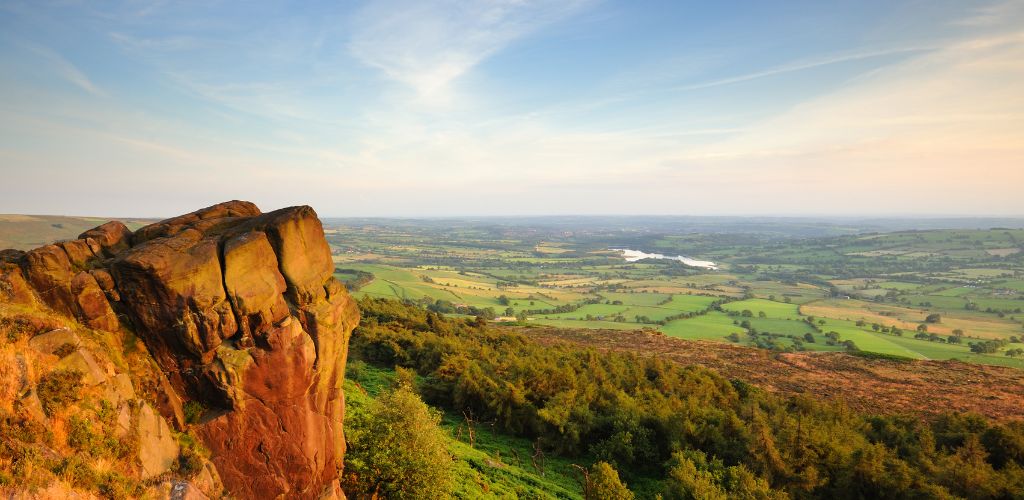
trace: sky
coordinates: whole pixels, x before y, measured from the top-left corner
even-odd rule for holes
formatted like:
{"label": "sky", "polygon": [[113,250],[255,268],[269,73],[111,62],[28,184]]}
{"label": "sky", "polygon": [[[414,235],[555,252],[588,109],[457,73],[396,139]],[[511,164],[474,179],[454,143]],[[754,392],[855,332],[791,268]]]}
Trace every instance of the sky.
{"label": "sky", "polygon": [[844,0],[828,1],[392,0],[300,2],[0,0],[0,213],[167,217],[229,199],[251,200],[265,210],[308,203],[323,217],[590,214],[965,216],[1024,216],[1024,0]]}

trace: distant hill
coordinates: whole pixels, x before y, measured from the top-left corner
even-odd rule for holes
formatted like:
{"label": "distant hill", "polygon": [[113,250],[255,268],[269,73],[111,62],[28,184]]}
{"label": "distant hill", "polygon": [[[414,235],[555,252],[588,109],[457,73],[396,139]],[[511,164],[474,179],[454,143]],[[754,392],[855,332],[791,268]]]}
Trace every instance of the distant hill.
{"label": "distant hill", "polygon": [[[22,250],[29,250],[55,241],[75,239],[83,232],[116,218],[37,215],[22,215],[0,214],[0,249],[11,248]],[[117,219],[124,223],[129,229],[133,230],[156,221],[154,220],[138,219]]]}

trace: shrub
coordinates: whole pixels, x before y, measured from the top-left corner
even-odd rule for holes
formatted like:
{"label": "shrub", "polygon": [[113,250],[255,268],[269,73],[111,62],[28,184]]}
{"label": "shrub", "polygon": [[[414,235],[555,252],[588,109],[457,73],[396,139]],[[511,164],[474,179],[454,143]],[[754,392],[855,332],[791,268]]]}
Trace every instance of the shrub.
{"label": "shrub", "polygon": [[357,496],[364,495],[395,499],[414,498],[444,498],[449,496],[452,488],[451,458],[447,450],[446,437],[439,427],[440,417],[438,412],[427,407],[425,403],[407,387],[400,387],[377,398],[365,414],[353,415],[352,424],[346,429],[351,446],[345,456],[345,471],[350,474],[346,481],[346,490]]}
{"label": "shrub", "polygon": [[61,369],[50,372],[41,378],[36,389],[37,395],[47,415],[51,415],[58,409],[78,400],[83,385],[82,380],[83,374],[76,370]]}
{"label": "shrub", "polygon": [[99,491],[104,497],[119,500],[137,498],[142,495],[143,489],[140,483],[117,472],[109,472],[104,477],[99,487]]}
{"label": "shrub", "polygon": [[176,435],[180,448],[179,456],[173,467],[175,472],[187,478],[192,478],[199,474],[202,470],[206,459],[209,455],[208,451],[201,443],[201,442],[189,433],[181,433]]}
{"label": "shrub", "polygon": [[183,447],[178,458],[174,466],[174,471],[186,478],[192,478],[199,474],[202,470],[204,465],[204,459],[198,452],[190,448]]}
{"label": "shrub", "polygon": [[202,417],[208,409],[201,403],[195,400],[186,402],[183,408],[183,411],[186,423],[191,424],[199,423]]}
{"label": "shrub", "polygon": [[101,480],[100,476],[93,470],[85,460],[78,455],[72,455],[63,459],[53,467],[52,472],[74,486],[86,489],[98,489]]}
{"label": "shrub", "polygon": [[73,448],[94,457],[123,458],[129,456],[133,450],[132,443],[128,440],[109,436],[102,432],[102,426],[99,431],[93,429],[92,423],[85,419],[76,416],[71,418],[68,433],[68,444]]}
{"label": "shrub", "polygon": [[597,462],[591,467],[588,479],[588,483],[585,488],[585,498],[596,500],[633,500],[634,495],[620,479],[619,474],[611,465],[606,462]]}

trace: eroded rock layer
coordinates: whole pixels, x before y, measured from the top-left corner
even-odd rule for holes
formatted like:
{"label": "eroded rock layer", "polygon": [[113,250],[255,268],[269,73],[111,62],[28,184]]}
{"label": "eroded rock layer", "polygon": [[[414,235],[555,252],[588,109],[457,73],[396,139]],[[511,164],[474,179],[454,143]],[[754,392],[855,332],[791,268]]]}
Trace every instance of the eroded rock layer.
{"label": "eroded rock layer", "polygon": [[181,399],[196,401],[210,409],[198,430],[230,495],[244,498],[317,497],[337,491],[337,472],[345,452],[342,425],[344,414],[343,376],[349,335],[358,322],[358,310],[342,285],[332,277],[333,265],[319,218],[309,206],[293,207],[264,214],[250,202],[230,201],[131,231],[120,222],[111,222],[84,233],[77,240],[48,245],[31,251],[0,253],[0,299],[15,302],[38,301],[93,328],[114,331],[127,326],[141,337],[169,382],[155,402],[168,421],[183,425]]}

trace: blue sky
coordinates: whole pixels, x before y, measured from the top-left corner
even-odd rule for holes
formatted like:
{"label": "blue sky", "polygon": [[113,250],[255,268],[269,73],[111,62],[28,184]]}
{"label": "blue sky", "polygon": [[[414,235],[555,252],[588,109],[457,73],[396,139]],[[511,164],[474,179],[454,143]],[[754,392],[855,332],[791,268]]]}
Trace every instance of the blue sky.
{"label": "blue sky", "polygon": [[872,215],[1024,215],[1024,0],[719,2],[558,0],[299,2],[36,2],[0,1],[0,213],[163,216],[232,198],[250,199],[265,209],[308,203],[325,216],[601,214]]}

